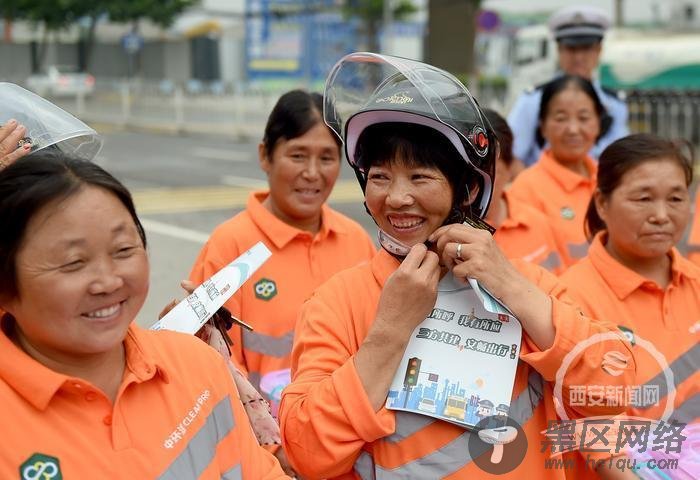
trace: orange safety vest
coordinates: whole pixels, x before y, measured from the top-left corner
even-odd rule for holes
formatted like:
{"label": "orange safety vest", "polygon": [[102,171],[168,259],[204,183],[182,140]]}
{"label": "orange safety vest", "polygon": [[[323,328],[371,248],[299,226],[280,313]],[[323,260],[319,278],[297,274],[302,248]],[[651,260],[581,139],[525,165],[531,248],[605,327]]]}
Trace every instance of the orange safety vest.
{"label": "orange safety vest", "polygon": [[268,192],[254,192],[250,196],[245,210],[216,228],[194,263],[189,278],[198,285],[211,276],[259,241],[264,242],[273,255],[226,304],[232,314],[253,327],[252,332],[235,325],[229,332],[233,340],[232,359],[244,371],[255,388],[259,390],[260,377],[270,372],[289,368],[294,329],[301,304],[312,294],[313,290],[337,272],[371,259],[376,249],[363,228],[352,220],[324,205],[321,229],[315,236],[286,224],[265,208],[262,204]]}
{"label": "orange safety vest", "polygon": [[508,190],[513,199],[530,205],[546,215],[555,234],[565,242],[565,265],[570,265],[586,255],[588,248],[583,226],[586,211],[596,185],[597,164],[589,157],[585,157],[585,165],[588,172],[587,178],[568,169],[556,161],[549,150],[544,150],[539,161],[518,175]]}
{"label": "orange safety vest", "polygon": [[563,241],[557,238],[549,224],[546,216],[542,213],[529,205],[517,200],[513,200],[508,192],[504,192],[504,197],[508,210],[508,216],[498,228],[494,235],[494,239],[507,258],[512,259],[518,258],[538,265],[558,275],[564,271],[565,267],[562,260],[564,254]]}
{"label": "orange safety vest", "polygon": [[[292,360],[292,382],[283,392],[280,415],[284,449],[295,469],[308,478],[349,479],[430,478],[471,479],[486,475],[472,460],[468,446],[471,432],[453,424],[416,414],[391,411],[383,407],[375,413],[368,399],[354,365],[353,357],[362,344],[373,322],[384,283],[400,264],[397,260],[382,250],[367,264],[339,273],[327,282],[304,304],[296,331]],[[542,451],[540,443],[549,421],[557,419],[551,385],[564,358],[574,345],[596,333],[611,332],[613,327],[584,317],[577,308],[567,302],[565,292],[555,277],[539,267],[516,260],[518,269],[552,298],[552,321],[557,331],[552,348],[541,352],[524,334],[509,415],[522,426],[529,445],[522,463],[502,479],[538,478],[565,479],[564,470],[546,466],[550,453]],[[634,377],[633,366],[618,377],[609,377],[598,368],[596,362],[608,350],[624,351],[631,358],[628,346],[620,339],[595,345],[586,353],[587,362],[578,362],[568,370],[564,378],[565,385],[596,381],[623,385]],[[606,407],[568,408],[564,394],[564,407],[573,415],[600,415],[613,412]]]}
{"label": "orange safety vest", "polygon": [[585,314],[615,322],[632,340],[638,376],[631,386],[636,389],[639,401],[627,408],[630,415],[652,419],[660,419],[668,401],[668,380],[658,360],[640,343],[639,338],[651,342],[666,361],[672,374],[675,397],[670,421],[689,423],[699,421],[700,410],[700,268],[683,258],[675,248],[670,252],[672,275],[670,284],[663,288],[619,263],[607,251],[604,244],[606,233],[601,231],[592,242],[588,256],[567,270],[560,280],[567,285],[570,296],[579,304]]}
{"label": "orange safety vest", "polygon": [[0,451],[0,479],[100,478],[121,479],[188,478],[203,480],[238,479],[287,479],[275,458],[257,444],[229,371],[219,354],[194,337],[167,331],[146,331],[132,323],[124,341],[127,367],[114,405],[98,388],[83,379],[60,374],[39,363],[14,344],[4,332],[0,332],[0,422],[5,440]]}

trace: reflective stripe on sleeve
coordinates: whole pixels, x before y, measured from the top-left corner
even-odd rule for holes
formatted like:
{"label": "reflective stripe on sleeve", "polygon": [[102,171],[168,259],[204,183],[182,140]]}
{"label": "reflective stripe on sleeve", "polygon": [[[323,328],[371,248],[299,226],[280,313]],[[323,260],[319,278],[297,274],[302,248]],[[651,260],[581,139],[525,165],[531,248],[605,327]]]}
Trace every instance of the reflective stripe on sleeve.
{"label": "reflective stripe on sleeve", "polygon": [[551,271],[561,266],[561,260],[558,252],[551,252],[544,260],[539,263],[539,265],[549,271]]}
{"label": "reflective stripe on sleeve", "polygon": [[291,331],[282,336],[278,337],[267,335],[253,331],[243,330],[242,334],[243,348],[266,356],[281,358],[287,356],[291,353],[294,332]]}
{"label": "reflective stripe on sleeve", "polygon": [[[700,369],[700,344],[696,344],[674,360],[669,366],[673,376],[675,387],[677,387],[698,370]],[[649,399],[649,402],[642,405],[638,408],[653,407],[657,400],[665,397],[668,393],[668,387],[666,383],[666,379],[662,370],[654,377],[645,384],[645,386],[658,386],[659,390],[659,394],[658,398]]]}
{"label": "reflective stripe on sleeve", "polygon": [[584,242],[579,244],[567,244],[567,249],[569,254],[571,258],[576,259],[580,259],[586,256],[589,248],[589,242]]}
{"label": "reflective stripe on sleeve", "polygon": [[241,480],[242,478],[242,469],[240,464],[238,464],[226,472],[222,475],[222,480]]}
{"label": "reflective stripe on sleeve", "polygon": [[232,431],[235,426],[230,396],[226,396],[213,409],[200,429],[190,440],[186,447],[169,466],[164,473],[159,476],[158,480],[198,479],[215,457],[218,444]]}

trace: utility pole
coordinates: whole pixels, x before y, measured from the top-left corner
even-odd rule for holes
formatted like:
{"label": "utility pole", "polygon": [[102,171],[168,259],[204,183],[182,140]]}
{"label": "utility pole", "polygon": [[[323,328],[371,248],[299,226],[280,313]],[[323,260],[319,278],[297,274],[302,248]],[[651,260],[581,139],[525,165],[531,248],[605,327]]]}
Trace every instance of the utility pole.
{"label": "utility pole", "polygon": [[392,54],[393,42],[393,4],[392,0],[383,0],[383,35],[384,39],[382,51],[385,54]]}
{"label": "utility pole", "polygon": [[615,0],[615,26],[619,28],[624,26],[624,0]]}

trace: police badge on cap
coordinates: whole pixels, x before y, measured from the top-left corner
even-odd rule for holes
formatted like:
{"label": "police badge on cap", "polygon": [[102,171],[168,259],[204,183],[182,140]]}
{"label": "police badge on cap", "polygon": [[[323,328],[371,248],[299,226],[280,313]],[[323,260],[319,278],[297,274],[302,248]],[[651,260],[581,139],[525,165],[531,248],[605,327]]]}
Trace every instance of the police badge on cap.
{"label": "police badge on cap", "polygon": [[582,5],[580,6],[573,6],[564,8],[554,13],[550,18],[549,23],[549,27],[558,43],[568,46],[578,46],[591,45],[599,42],[603,39],[605,32],[611,23],[605,12],[601,9],[589,6]]}

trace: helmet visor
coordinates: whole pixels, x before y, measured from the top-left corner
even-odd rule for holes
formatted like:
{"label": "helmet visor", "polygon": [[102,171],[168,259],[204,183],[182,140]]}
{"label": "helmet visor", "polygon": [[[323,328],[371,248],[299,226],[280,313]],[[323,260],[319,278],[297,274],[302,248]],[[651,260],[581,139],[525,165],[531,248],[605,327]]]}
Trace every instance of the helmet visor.
{"label": "helmet visor", "polygon": [[43,98],[17,85],[0,81],[0,124],[4,124],[9,120],[14,118],[27,129],[26,137],[32,142],[32,152],[54,145],[66,154],[93,161],[102,147],[102,140],[97,132],[75,117]]}
{"label": "helmet visor", "polygon": [[[345,143],[349,162],[354,165],[352,138],[347,138],[347,122],[359,113],[372,112],[403,112],[427,118],[449,127],[471,146],[476,155],[469,155],[465,160],[479,170],[483,169],[482,159],[488,156],[489,142],[485,121],[476,102],[467,89],[451,74],[435,67],[416,61],[371,53],[353,53],[340,60],[333,68],[326,82],[324,97],[324,120],[329,126]],[[384,115],[378,118],[392,118]]]}

